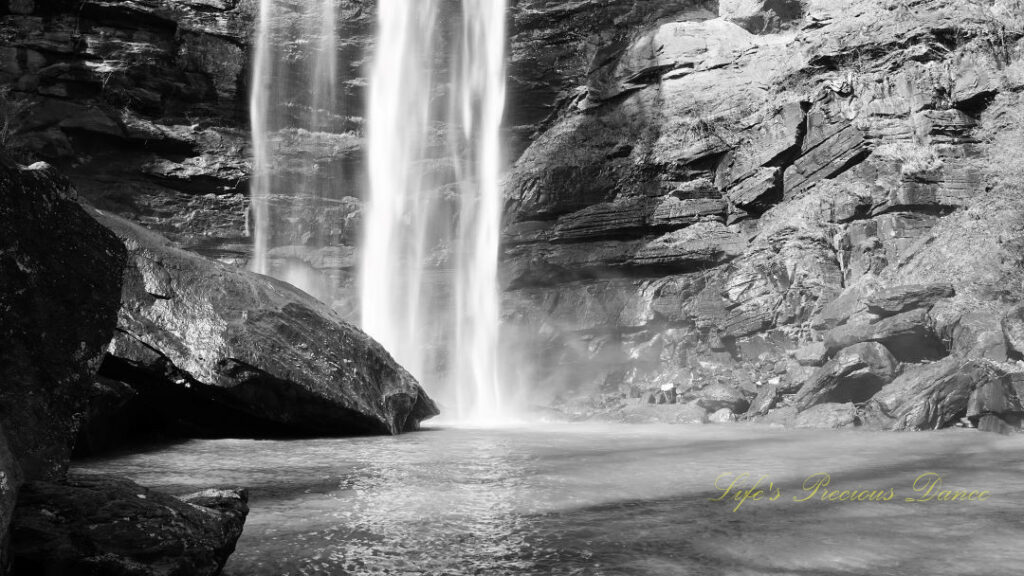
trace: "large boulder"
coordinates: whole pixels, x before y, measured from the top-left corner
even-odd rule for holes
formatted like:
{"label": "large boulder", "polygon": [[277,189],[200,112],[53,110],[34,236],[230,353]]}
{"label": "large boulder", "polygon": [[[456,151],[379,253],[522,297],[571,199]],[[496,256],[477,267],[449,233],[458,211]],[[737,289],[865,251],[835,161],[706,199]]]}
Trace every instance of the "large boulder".
{"label": "large boulder", "polygon": [[0,157],[0,423],[27,480],[58,480],[66,471],[73,441],[77,414],[115,329],[126,250],[116,236],[87,215],[76,201],[76,193],[69,183],[43,163],[22,168]]}
{"label": "large boulder", "polygon": [[247,493],[243,490],[210,490],[178,498],[153,491],[127,480],[95,475],[71,474],[66,484],[39,482],[26,484],[21,491],[12,528],[11,549],[15,571],[20,574],[114,576],[169,576],[173,575],[210,576],[219,574],[228,557],[234,550],[248,512]]}
{"label": "large boulder", "polygon": [[159,398],[162,405],[187,417],[190,410],[200,426],[212,426],[217,434],[248,434],[292,432],[328,434],[396,433],[416,429],[421,421],[438,413],[436,406],[416,382],[381,346],[322,303],[286,283],[228,266],[177,248],[158,235],[112,215],[93,210],[94,216],[123,240],[130,253],[116,335],[101,374],[131,384],[141,395]]}
{"label": "large boulder", "polygon": [[998,380],[1002,374],[989,363],[981,360],[965,360],[954,355],[936,362],[911,367],[875,394],[865,406],[864,422],[874,427],[895,430],[926,430],[947,427],[956,423],[967,414],[968,403],[974,389],[991,380]]}
{"label": "large boulder", "polygon": [[892,380],[896,372],[897,362],[883,344],[872,342],[856,344],[844,349],[815,373],[813,377],[802,386],[794,399],[794,403],[799,409],[804,410],[817,404],[828,403],[862,402],[867,400],[885,385]]}

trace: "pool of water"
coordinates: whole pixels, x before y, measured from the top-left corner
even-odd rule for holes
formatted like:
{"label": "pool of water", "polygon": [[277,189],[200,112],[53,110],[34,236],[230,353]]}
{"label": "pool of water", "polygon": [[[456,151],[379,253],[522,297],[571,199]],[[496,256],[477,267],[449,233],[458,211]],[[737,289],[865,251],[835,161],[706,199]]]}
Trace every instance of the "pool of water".
{"label": "pool of water", "polygon": [[[135,454],[79,462],[78,470],[125,475],[149,487],[180,493],[211,487],[249,487],[251,511],[237,548],[224,571],[227,576],[284,575],[732,575],[1003,575],[1024,573],[1024,435],[1005,437],[964,430],[921,433],[789,430],[736,424],[699,426],[546,424],[499,429],[437,428],[398,437],[272,441],[248,440],[196,440]],[[735,493],[762,478],[760,499],[734,500]],[[823,473],[829,475],[830,485],[811,492]],[[926,483],[940,476],[943,484],[926,493]]]}

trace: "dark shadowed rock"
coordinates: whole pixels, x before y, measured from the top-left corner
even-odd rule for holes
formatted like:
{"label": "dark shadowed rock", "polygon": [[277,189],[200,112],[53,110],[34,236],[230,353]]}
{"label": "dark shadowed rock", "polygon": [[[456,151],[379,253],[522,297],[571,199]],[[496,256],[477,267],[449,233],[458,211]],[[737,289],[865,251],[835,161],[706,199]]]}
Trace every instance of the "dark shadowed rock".
{"label": "dark shadowed rock", "polygon": [[803,3],[799,0],[720,0],[720,12],[721,16],[737,23],[753,33],[760,33],[776,31],[781,27],[801,17],[803,13]]}
{"label": "dark shadowed rock", "polygon": [[89,217],[76,202],[76,194],[68,182],[42,163],[23,169],[0,157],[0,418],[11,449],[19,462],[27,480],[57,480],[65,473],[74,438],[75,418],[114,331],[126,250],[114,235]]}
{"label": "dark shadowed rock", "polygon": [[799,428],[839,429],[845,427],[851,427],[858,424],[857,410],[853,403],[827,403],[813,406],[797,415],[795,419],[795,426]]}
{"label": "dark shadowed rock", "polygon": [[76,457],[99,453],[122,445],[127,441],[146,441],[140,434],[146,427],[147,422],[153,423],[151,414],[138,414],[136,404],[139,394],[131,385],[104,377],[98,376],[89,388],[74,447]]}
{"label": "dark shadowed rock", "polygon": [[17,495],[22,483],[22,474],[16,459],[9,448],[1,425],[0,427],[0,572],[5,571],[10,564],[7,547],[9,532],[9,527],[13,517]]}
{"label": "dark shadowed rock", "polygon": [[863,402],[892,380],[898,363],[884,346],[874,342],[856,344],[842,350],[831,360],[818,370],[812,378],[802,386],[793,403],[802,410],[817,404],[828,403]]}
{"label": "dark shadowed rock", "polygon": [[860,342],[878,342],[884,344],[896,358],[906,361],[942,357],[946,351],[933,329],[927,310],[917,309],[886,318],[871,324],[848,324],[835,328],[828,333],[825,340],[826,347],[832,353]]}
{"label": "dark shadowed rock", "polygon": [[954,297],[955,292],[952,286],[948,284],[931,284],[929,285],[906,285],[883,289],[872,294],[864,299],[864,303],[869,311],[880,316],[890,316],[918,308],[929,308],[941,299]]}
{"label": "dark shadowed rock", "polygon": [[971,360],[951,356],[936,362],[908,368],[898,377],[875,394],[865,406],[865,422],[874,427],[895,430],[928,430],[950,426],[966,415],[969,399],[974,388],[992,380],[998,381],[1002,374],[985,361]]}
{"label": "dark shadowed rock", "polygon": [[72,474],[65,485],[40,482],[26,484],[21,491],[12,530],[11,549],[15,570],[20,574],[114,576],[164,576],[177,575],[212,576],[218,574],[235,547],[248,512],[247,495],[244,490],[210,490],[179,498],[153,491],[127,480],[101,476]]}
{"label": "dark shadowed rock", "polygon": [[118,330],[101,373],[133,385],[142,395],[158,395],[187,419],[189,410],[220,434],[284,432],[327,433],[397,433],[418,428],[419,422],[438,413],[434,404],[413,379],[380,345],[346,322],[324,304],[283,282],[217,263],[176,248],[156,234],[114,216],[95,211],[96,219],[116,232],[129,248],[130,257],[118,321]]}

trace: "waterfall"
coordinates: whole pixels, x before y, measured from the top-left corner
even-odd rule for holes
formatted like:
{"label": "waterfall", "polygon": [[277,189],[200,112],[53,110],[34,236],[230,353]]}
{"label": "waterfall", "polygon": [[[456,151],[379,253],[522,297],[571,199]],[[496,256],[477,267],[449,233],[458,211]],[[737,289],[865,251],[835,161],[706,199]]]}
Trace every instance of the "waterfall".
{"label": "waterfall", "polygon": [[[499,131],[504,108],[506,0],[462,0],[455,15],[442,13],[456,5],[442,0],[378,0],[378,23],[367,104],[366,141],[369,189],[364,198],[358,289],[362,328],[378,340],[460,420],[493,421],[504,408],[499,383],[499,301],[497,281],[501,202],[499,182],[502,161]],[[351,260],[345,226],[358,215],[358,202],[345,195],[358,192],[343,172],[339,157],[360,151],[359,121],[348,117],[339,98],[339,7],[360,13],[342,0],[260,0],[251,97],[251,120],[254,158],[250,213],[254,245],[252,270],[285,280],[339,309],[346,306],[347,271],[342,263]]]}
{"label": "waterfall", "polygon": [[345,191],[337,155],[353,137],[347,135],[338,94],[338,44],[336,0],[310,0],[298,3],[281,0],[260,0],[253,67],[250,113],[254,161],[251,188],[251,226],[255,248],[250,269],[285,280],[330,304],[337,304],[341,271],[331,266],[342,258],[337,247],[337,215],[343,212]]}
{"label": "waterfall", "polygon": [[[452,410],[459,420],[494,421],[503,409],[498,370],[499,308],[497,278],[501,201],[499,184],[501,157],[499,130],[504,108],[504,63],[506,0],[463,0],[454,53],[449,60],[438,56],[439,3],[434,0],[379,0],[377,50],[371,80],[368,121],[370,194],[365,223],[361,284],[362,325]],[[448,83],[438,76],[439,64],[451,63]],[[433,101],[437,93],[446,94],[447,106]]]}

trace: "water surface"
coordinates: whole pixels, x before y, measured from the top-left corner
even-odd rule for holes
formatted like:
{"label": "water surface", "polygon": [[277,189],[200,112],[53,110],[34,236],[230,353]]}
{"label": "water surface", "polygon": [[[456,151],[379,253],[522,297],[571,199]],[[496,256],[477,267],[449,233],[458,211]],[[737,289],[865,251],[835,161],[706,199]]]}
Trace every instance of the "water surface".
{"label": "water surface", "polygon": [[[824,432],[739,425],[677,426],[582,425],[576,424],[500,429],[435,429],[398,437],[280,441],[195,440],[138,454],[79,463],[87,471],[122,474],[151,487],[180,494],[212,486],[251,488],[251,511],[243,535],[225,570],[226,576],[283,575],[703,575],[924,575],[1017,574],[1024,559],[1024,435],[1010,438],[963,430],[922,433]],[[765,475],[779,498],[745,502],[734,512],[736,502],[711,501],[722,495],[723,473]],[[985,502],[909,502],[916,477],[928,471],[942,476],[945,488],[991,492]],[[801,489],[806,477],[818,473],[830,473],[832,489],[894,490],[889,502],[824,502]]]}

